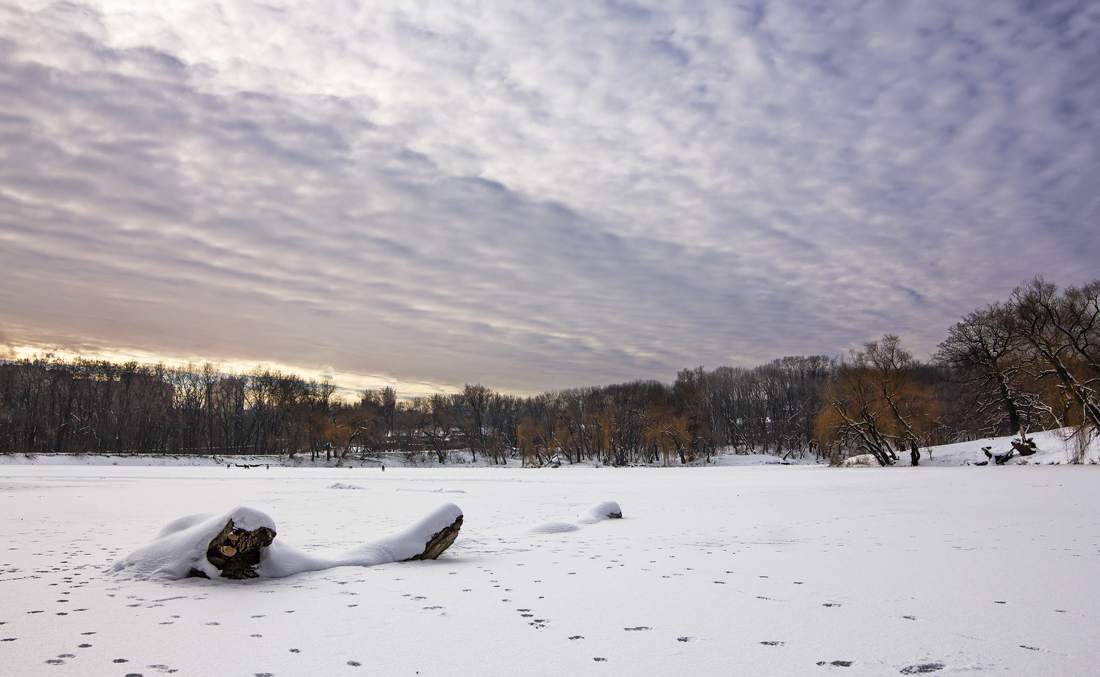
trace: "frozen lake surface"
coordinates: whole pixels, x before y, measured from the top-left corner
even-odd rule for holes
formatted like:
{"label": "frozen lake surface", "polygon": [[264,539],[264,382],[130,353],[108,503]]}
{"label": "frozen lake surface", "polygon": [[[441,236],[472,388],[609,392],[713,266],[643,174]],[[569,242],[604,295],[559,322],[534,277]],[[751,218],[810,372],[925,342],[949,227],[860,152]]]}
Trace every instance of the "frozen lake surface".
{"label": "frozen lake surface", "polygon": [[[923,674],[1096,675],[1100,668],[1100,468],[1092,466],[931,467],[846,470],[807,466],[603,469],[355,469],[0,465],[0,674],[7,675],[567,675],[864,675]],[[446,501],[460,505],[466,520],[456,543],[436,561],[341,567],[278,579],[149,581],[111,572],[111,565],[149,540],[172,519],[198,512],[222,512],[243,504],[272,516],[280,538],[310,553],[338,552],[403,528]],[[589,523],[577,517],[591,504],[617,500],[625,519]],[[573,530],[551,530],[547,524],[573,524]]]}

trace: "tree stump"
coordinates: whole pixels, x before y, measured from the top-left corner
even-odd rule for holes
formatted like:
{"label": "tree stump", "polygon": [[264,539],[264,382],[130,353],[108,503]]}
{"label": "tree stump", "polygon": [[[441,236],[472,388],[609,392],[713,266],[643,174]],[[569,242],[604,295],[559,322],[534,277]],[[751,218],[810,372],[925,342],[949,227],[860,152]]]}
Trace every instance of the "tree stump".
{"label": "tree stump", "polygon": [[463,522],[463,515],[458,515],[454,522],[433,535],[427,543],[423,552],[404,561],[425,560],[429,559],[434,560],[448,548],[456,539]]}
{"label": "tree stump", "polygon": [[[220,533],[210,541],[206,554],[207,560],[222,572],[220,577],[233,580],[240,580],[256,578],[255,568],[260,563],[261,549],[270,545],[276,536],[276,532],[266,527],[260,527],[253,531],[248,531],[236,528],[231,518]],[[204,572],[192,568],[189,573],[189,577],[209,578]]]}

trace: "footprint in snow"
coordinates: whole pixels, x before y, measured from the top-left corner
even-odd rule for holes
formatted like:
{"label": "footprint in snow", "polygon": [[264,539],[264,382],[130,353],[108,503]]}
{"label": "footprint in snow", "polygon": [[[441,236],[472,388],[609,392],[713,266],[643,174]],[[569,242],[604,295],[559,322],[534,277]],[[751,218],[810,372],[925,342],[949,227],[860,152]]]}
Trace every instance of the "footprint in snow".
{"label": "footprint in snow", "polygon": [[908,675],[913,674],[924,674],[938,671],[944,668],[946,664],[940,663],[925,663],[908,666],[902,669],[899,673]]}

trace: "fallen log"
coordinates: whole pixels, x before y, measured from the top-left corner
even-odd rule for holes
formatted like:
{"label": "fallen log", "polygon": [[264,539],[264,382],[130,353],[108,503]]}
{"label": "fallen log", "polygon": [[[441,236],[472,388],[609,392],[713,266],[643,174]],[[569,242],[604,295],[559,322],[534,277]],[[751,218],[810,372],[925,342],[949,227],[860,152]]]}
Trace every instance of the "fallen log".
{"label": "fallen log", "polygon": [[[255,568],[260,562],[263,548],[270,546],[277,533],[273,530],[263,526],[251,531],[236,528],[233,520],[229,519],[222,531],[210,541],[206,551],[206,560],[221,572],[221,577],[233,580],[244,580],[258,577]],[[209,578],[204,571],[191,567],[187,577]]]}
{"label": "fallen log", "polygon": [[1003,454],[995,454],[990,451],[992,447],[983,447],[982,450],[984,452],[988,459],[994,461],[996,465],[1003,465],[1014,456],[1016,452],[1015,449],[1011,450]]}
{"label": "fallen log", "polygon": [[423,552],[419,554],[402,561],[428,560],[435,560],[448,548],[453,544],[457,537],[463,522],[463,517],[460,513],[457,517],[454,522],[432,536],[427,543]]}
{"label": "fallen log", "polygon": [[1012,440],[1011,443],[1012,447],[1022,456],[1029,456],[1037,453],[1037,448],[1035,443],[1032,438],[1028,438],[1025,440]]}
{"label": "fallen log", "polygon": [[220,515],[191,515],[172,521],[153,540],[114,564],[113,570],[144,579],[156,578],[174,580],[191,577],[243,580],[260,577],[276,578],[341,566],[371,566],[393,562],[436,559],[455,542],[463,522],[462,510],[453,504],[445,503],[402,531],[370,541],[338,554],[325,555],[302,551],[276,537],[275,522],[264,513],[247,507],[239,507]]}

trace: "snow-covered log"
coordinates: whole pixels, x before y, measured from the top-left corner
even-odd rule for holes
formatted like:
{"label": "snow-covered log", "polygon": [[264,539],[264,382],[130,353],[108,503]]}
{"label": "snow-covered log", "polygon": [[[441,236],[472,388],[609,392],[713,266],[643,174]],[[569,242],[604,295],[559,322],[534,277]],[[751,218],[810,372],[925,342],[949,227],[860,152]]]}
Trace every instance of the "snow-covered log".
{"label": "snow-covered log", "polygon": [[530,529],[528,533],[539,533],[544,534],[570,532],[575,531],[587,525],[593,524],[606,519],[622,519],[622,511],[617,502],[613,501],[605,501],[588,507],[574,521],[559,521],[542,523]]}
{"label": "snow-covered log", "polygon": [[368,566],[408,560],[435,559],[455,541],[463,521],[462,509],[451,503],[445,503],[403,531],[361,545],[334,556],[321,556],[299,550],[281,540],[277,540],[274,520],[264,513],[248,507],[239,507],[219,515],[193,515],[173,520],[149,543],[114,564],[113,570],[131,575],[136,578],[176,580],[191,576],[213,578],[244,579],[258,577],[281,577],[340,566]]}

